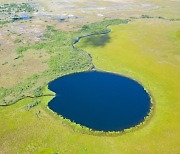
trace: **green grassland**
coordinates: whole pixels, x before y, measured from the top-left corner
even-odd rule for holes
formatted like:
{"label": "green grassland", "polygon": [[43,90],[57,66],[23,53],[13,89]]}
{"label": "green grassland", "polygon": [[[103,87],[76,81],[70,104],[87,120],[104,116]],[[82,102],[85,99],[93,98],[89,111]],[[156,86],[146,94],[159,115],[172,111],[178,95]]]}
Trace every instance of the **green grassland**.
{"label": "green grassland", "polygon": [[[135,133],[129,133],[120,138],[122,139],[118,144],[136,151],[140,145],[141,147],[138,152],[145,153],[178,153],[179,149],[179,139],[180,135],[178,130],[180,129],[180,115],[179,111],[180,107],[180,97],[179,93],[180,89],[180,62],[178,58],[180,49],[179,27],[180,23],[178,22],[174,22],[154,20],[137,20],[126,25],[110,26],[112,32],[108,34],[109,40],[102,44],[97,45],[98,38],[101,40],[102,36],[95,36],[81,40],[77,47],[82,48],[92,55],[94,64],[96,68],[105,71],[115,72],[127,76],[136,80],[143,84],[144,86],[151,94],[153,98],[153,107],[152,117],[148,124],[147,124],[140,130]],[[122,137],[127,139],[126,140],[129,144],[123,141]],[[96,39],[96,44],[91,41]],[[129,152],[133,151],[125,149]]]}
{"label": "green grassland", "polygon": [[[180,83],[179,52],[180,47],[179,22],[166,20],[152,19],[138,19],[127,23],[127,20],[117,20],[105,21],[87,25],[77,32],[65,32],[59,31],[50,26],[47,27],[47,33],[43,36],[49,40],[34,45],[24,46],[17,49],[17,54],[23,54],[27,51],[33,49],[38,50],[42,49],[54,56],[47,62],[50,69],[42,73],[35,75],[22,83],[9,89],[1,88],[1,100],[5,100],[6,96],[12,95],[16,99],[25,98],[12,105],[0,107],[0,148],[2,153],[91,153],[174,153],[179,153],[179,148],[180,110],[180,97],[177,92],[180,91]],[[75,72],[88,70],[92,68],[92,63],[88,53],[90,53],[96,69],[118,73],[134,79],[141,83],[153,97],[153,110],[149,120],[140,129],[116,136],[107,136],[93,135],[87,132],[83,133],[83,129],[79,129],[80,125],[75,125],[60,117],[47,108],[47,103],[54,97],[49,95],[55,95],[46,88],[42,88],[50,81],[63,75]],[[112,24],[117,26],[110,26],[111,32],[105,35],[97,35],[81,39],[74,49],[72,46],[73,42],[80,36],[91,34],[98,34],[108,32],[107,26]],[[15,102],[14,100],[5,103],[7,104]],[[32,98],[26,96],[32,96]]]}

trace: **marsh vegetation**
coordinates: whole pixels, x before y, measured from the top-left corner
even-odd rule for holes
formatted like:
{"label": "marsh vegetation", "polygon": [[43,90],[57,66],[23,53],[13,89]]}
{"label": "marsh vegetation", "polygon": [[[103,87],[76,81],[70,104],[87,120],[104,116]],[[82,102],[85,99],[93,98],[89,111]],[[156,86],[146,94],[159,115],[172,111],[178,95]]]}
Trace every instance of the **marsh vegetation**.
{"label": "marsh vegetation", "polygon": [[[179,68],[180,64],[179,59],[180,44],[179,13],[180,8],[179,1],[170,1],[166,0],[152,1],[137,1],[105,0],[99,1],[95,0],[89,1],[73,0],[69,1],[65,0],[42,1],[42,0],[24,2],[23,0],[18,3],[11,0],[0,0],[0,67],[0,106],[0,129],[0,153],[115,153],[177,153],[180,151],[179,146],[180,97],[178,93],[180,91],[179,82],[180,75]],[[153,105],[150,113],[143,122],[132,128],[119,132],[111,132],[95,131],[66,119],[49,109],[47,105],[56,95],[47,88],[48,83],[53,80],[68,74],[90,70],[94,67],[99,70],[121,74],[134,79],[142,84],[150,94]]]}
{"label": "marsh vegetation", "polygon": [[48,82],[58,77],[75,72],[85,71],[91,69],[93,65],[89,56],[87,52],[80,49],[73,48],[72,43],[79,37],[83,35],[92,34],[96,34],[108,31],[106,28],[108,24],[126,24],[129,20],[118,20],[114,20],[106,21],[95,23],[88,25],[80,30],[76,32],[68,32],[60,31],[51,26],[47,26],[47,33],[43,36],[49,41],[40,42],[32,45],[26,46],[22,46],[18,47],[16,51],[18,55],[23,55],[27,51],[32,49],[36,51],[43,50],[49,54],[53,56],[46,62],[48,65],[48,70],[41,73],[35,74],[25,80],[25,81],[18,84],[9,89],[5,88],[1,89],[0,94],[1,92],[1,104],[10,104],[16,102],[21,99],[27,96],[36,96],[36,89],[46,86]]}
{"label": "marsh vegetation", "polygon": [[[32,12],[37,11],[39,11],[33,7],[35,6],[33,6],[28,3],[6,3],[4,4],[0,4],[0,24],[5,24],[22,18],[23,20],[23,16],[27,16],[26,17],[30,15]],[[29,15],[27,15],[28,13]]]}

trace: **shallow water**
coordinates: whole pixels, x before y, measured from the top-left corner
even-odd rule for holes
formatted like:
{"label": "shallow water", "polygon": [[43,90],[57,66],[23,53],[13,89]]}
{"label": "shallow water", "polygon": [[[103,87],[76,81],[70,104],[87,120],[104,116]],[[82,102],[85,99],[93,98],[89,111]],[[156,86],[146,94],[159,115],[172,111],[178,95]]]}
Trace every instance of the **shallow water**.
{"label": "shallow water", "polygon": [[29,16],[30,15],[24,14],[19,17],[15,17],[11,20],[13,20],[13,22],[23,20],[29,20],[33,18]]}
{"label": "shallow water", "polygon": [[118,75],[110,73],[93,71],[89,72],[85,72],[74,74],[68,75],[57,79],[49,83],[49,89],[56,92],[57,96],[48,104],[49,108],[55,112],[70,120],[94,130],[107,131],[119,131],[136,125],[143,121],[144,117],[149,113],[150,109],[150,97],[140,84],[128,78]]}

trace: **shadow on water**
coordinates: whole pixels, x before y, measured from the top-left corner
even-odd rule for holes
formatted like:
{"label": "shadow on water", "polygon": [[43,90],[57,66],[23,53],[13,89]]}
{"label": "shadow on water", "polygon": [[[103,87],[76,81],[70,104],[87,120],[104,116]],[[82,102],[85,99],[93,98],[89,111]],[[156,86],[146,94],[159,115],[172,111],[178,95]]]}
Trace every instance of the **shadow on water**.
{"label": "shadow on water", "polygon": [[86,44],[97,47],[103,47],[108,43],[110,42],[111,38],[108,34],[106,35],[101,35],[97,36],[89,37],[85,40],[85,44]]}

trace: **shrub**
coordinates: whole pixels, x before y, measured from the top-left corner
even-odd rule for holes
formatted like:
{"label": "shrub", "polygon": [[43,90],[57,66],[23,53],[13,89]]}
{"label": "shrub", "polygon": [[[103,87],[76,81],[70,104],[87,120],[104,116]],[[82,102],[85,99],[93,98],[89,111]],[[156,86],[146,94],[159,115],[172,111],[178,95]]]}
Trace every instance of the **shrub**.
{"label": "shrub", "polygon": [[19,39],[17,39],[15,40],[14,41],[15,44],[23,42]]}
{"label": "shrub", "polygon": [[28,50],[30,48],[27,46],[22,46],[18,48],[17,48],[16,52],[19,54],[20,54]]}
{"label": "shrub", "polygon": [[39,100],[34,100],[33,102],[27,105],[28,111],[32,108],[36,106],[42,102]]}

